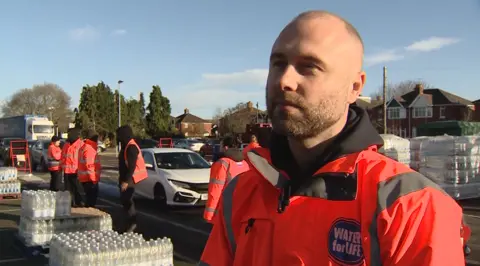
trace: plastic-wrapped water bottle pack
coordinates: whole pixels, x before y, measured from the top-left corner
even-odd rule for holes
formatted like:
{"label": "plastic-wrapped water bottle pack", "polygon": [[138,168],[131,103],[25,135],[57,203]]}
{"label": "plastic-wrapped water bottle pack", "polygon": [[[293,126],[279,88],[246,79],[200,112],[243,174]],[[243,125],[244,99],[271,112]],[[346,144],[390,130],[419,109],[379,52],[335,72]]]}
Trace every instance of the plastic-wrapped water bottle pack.
{"label": "plastic-wrapped water bottle pack", "polygon": [[20,194],[21,190],[21,183],[18,181],[8,181],[4,182],[0,182],[0,195],[15,195]]}
{"label": "plastic-wrapped water bottle pack", "polygon": [[57,192],[45,190],[25,190],[22,192],[21,213],[22,216],[31,218],[32,219],[52,219],[55,217],[69,216],[71,212],[71,204],[70,193],[66,191]]}
{"label": "plastic-wrapped water bottle pack", "polygon": [[83,231],[91,231],[96,230],[105,231],[112,230],[112,221],[111,216],[105,213],[105,215],[99,216],[81,217],[59,218],[52,220],[33,220],[26,217],[21,217],[19,227],[19,234],[22,238],[27,246],[37,246],[49,244],[54,234],[58,234]]}
{"label": "plastic-wrapped water bottle pack", "polygon": [[141,235],[132,233],[122,234],[112,231],[89,231],[64,234],[59,234],[54,236],[51,242],[50,248],[49,265],[54,266],[93,265],[140,266],[173,266],[173,244],[169,238],[145,241]]}
{"label": "plastic-wrapped water bottle pack", "polygon": [[9,181],[16,181],[17,179],[18,172],[17,168],[13,167],[0,167],[0,182]]}

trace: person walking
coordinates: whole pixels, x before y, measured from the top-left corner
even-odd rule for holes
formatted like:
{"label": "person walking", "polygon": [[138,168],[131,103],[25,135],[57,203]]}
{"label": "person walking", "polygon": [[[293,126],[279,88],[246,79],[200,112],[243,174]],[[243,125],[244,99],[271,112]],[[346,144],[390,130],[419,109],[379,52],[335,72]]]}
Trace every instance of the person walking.
{"label": "person walking", "polygon": [[71,128],[68,132],[67,140],[63,147],[62,151],[62,155],[61,164],[64,176],[64,180],[65,190],[70,192],[72,201],[72,207],[83,207],[85,204],[83,188],[78,179],[77,170],[78,172],[78,167],[79,149],[83,146],[83,142],[80,138],[80,129],[76,128]]}
{"label": "person walking", "polygon": [[120,197],[125,213],[126,211],[127,221],[126,232],[133,232],[137,226],[137,220],[135,206],[133,199],[136,184],[144,180],[148,177],[146,166],[140,148],[133,138],[133,132],[130,126],[126,125],[118,128],[116,132],[117,139],[121,144],[121,149],[118,157],[119,167],[119,177]]}
{"label": "person walking", "polygon": [[60,163],[62,156],[62,150],[60,147],[60,138],[56,136],[53,136],[47,151],[48,169],[50,173],[51,177],[50,184],[50,190],[54,191],[58,191],[62,190],[62,173]]}
{"label": "person walking", "polygon": [[462,208],[434,182],[405,165],[379,153],[378,149],[384,145],[383,140],[372,124],[366,111],[352,104],[357,100],[365,84],[366,75],[362,68],[364,49],[362,40],[356,29],[344,19],[327,11],[308,11],[299,15],[280,32],[272,47],[266,87],[267,111],[273,127],[269,148],[258,148],[246,154],[250,170],[232,179],[224,190],[214,218],[214,224],[199,264],[214,266],[241,265],[257,266],[330,265],[408,266],[419,265],[443,266],[466,265],[461,238]]}
{"label": "person walking", "polygon": [[244,148],[242,152],[244,157],[246,157],[248,152],[253,149],[261,147],[260,146],[256,135],[252,134],[250,138],[250,143]]}
{"label": "person walking", "polygon": [[97,152],[98,146],[98,134],[93,130],[88,130],[86,139],[83,146],[80,149],[79,153],[78,174],[78,179],[82,185],[85,196],[85,203],[86,207],[95,207],[98,195],[98,183],[100,179],[101,171],[101,166],[100,159]]}
{"label": "person walking", "polygon": [[220,146],[221,148],[221,153],[218,160],[212,165],[210,172],[210,180],[208,190],[208,197],[203,217],[207,222],[212,223],[213,218],[216,211],[219,200],[224,188],[233,178],[249,169],[249,167],[243,156],[242,152],[238,149],[234,143],[233,138],[229,137],[225,137],[221,142]]}

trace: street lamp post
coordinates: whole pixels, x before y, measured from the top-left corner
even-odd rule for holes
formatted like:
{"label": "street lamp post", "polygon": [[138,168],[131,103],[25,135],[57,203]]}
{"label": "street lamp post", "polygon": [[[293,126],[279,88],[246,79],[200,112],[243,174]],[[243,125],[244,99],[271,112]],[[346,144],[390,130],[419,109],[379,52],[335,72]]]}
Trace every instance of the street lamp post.
{"label": "street lamp post", "polygon": [[[118,86],[118,90],[117,88],[118,94],[118,127],[121,127],[121,100],[120,87],[123,82],[122,80],[118,80],[117,84]],[[121,148],[121,144],[119,140],[118,142],[118,146],[116,150],[116,155],[118,158],[119,154]]]}

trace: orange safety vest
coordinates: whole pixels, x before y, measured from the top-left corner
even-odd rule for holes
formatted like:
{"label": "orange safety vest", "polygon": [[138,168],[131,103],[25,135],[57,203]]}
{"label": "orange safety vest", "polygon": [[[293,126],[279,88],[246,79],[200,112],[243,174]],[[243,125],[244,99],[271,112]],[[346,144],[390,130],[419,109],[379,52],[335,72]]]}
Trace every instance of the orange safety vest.
{"label": "orange safety vest", "polygon": [[244,161],[237,162],[227,157],[225,157],[218,160],[212,165],[210,173],[210,179],[208,191],[208,197],[206,205],[204,212],[204,219],[209,222],[212,222],[220,197],[224,189],[225,185],[229,183],[232,179],[240,174],[249,170],[248,162]]}
{"label": "orange safety vest", "polygon": [[[248,153],[251,169],[231,181],[224,190],[209,238],[199,265],[222,266],[248,266],[353,265],[367,265],[371,266],[390,265],[402,266],[421,265],[436,265],[440,266],[465,265],[465,261],[460,233],[463,209],[434,182],[404,165],[380,154],[372,147],[367,150],[347,155],[331,161],[316,171],[311,179],[312,185],[289,198],[286,197],[290,182],[286,173],[273,167],[269,150],[260,148]],[[355,194],[346,193],[346,187]],[[315,191],[326,192],[321,194]]]}
{"label": "orange safety vest", "polygon": [[145,179],[149,176],[148,175],[144,159],[140,148],[135,141],[135,140],[131,139],[127,144],[125,148],[124,155],[124,159],[127,166],[128,168],[127,149],[130,145],[132,145],[136,146],[139,152],[137,157],[135,169],[133,175],[133,180],[134,184],[136,184]]}
{"label": "orange safety vest", "polygon": [[79,152],[78,173],[78,177],[79,181],[83,183],[88,182],[98,183],[100,179],[101,170],[101,166],[100,161],[98,157],[97,150],[97,143],[93,141],[87,139],[84,144],[80,149]]}
{"label": "orange safety vest", "polygon": [[51,143],[48,148],[47,154],[48,166],[48,170],[51,171],[59,171],[60,169],[60,163],[62,155],[62,151],[60,147],[55,146],[54,143]]}
{"label": "orange safety vest", "polygon": [[79,139],[72,144],[68,142],[65,143],[62,150],[62,156],[61,165],[63,170],[65,174],[73,174],[77,173],[78,167],[78,160],[79,150],[83,145],[84,144],[82,140]]}

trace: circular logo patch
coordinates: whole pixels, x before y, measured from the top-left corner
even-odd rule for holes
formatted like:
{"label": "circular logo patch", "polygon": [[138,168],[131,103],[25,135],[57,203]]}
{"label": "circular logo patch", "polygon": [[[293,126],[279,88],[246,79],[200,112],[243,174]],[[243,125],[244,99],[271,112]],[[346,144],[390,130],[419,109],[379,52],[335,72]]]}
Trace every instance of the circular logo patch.
{"label": "circular logo patch", "polygon": [[360,225],[357,221],[345,219],[339,219],[334,222],[329,231],[328,240],[328,248],[330,257],[340,263],[346,265],[357,265],[363,262],[364,257],[361,240],[361,233]]}

